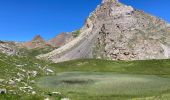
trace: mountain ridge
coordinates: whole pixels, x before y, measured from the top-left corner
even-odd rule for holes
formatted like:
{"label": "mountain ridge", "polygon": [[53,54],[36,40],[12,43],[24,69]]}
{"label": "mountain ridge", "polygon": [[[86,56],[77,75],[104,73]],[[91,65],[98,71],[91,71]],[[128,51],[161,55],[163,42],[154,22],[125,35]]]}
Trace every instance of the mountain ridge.
{"label": "mountain ridge", "polygon": [[66,38],[68,38],[68,34],[63,32],[57,35],[51,39],[47,41],[43,39],[40,35],[36,35],[31,41],[21,43],[19,46],[19,47],[23,48],[24,47],[28,49],[44,48],[47,46],[51,46],[52,48],[56,48],[60,47],[65,44]]}
{"label": "mountain ridge", "polygon": [[59,62],[77,59],[88,58],[94,58],[114,60],[135,60],[158,59],[166,59],[170,57],[169,48],[170,33],[167,29],[168,27],[166,22],[154,16],[147,14],[142,11],[137,10],[130,6],[125,5],[121,3],[116,0],[103,0],[101,4],[97,6],[96,10],[91,13],[87,19],[84,25],[80,30],[80,35],[69,43],[68,43],[60,48],[46,54],[38,56],[37,58],[44,59],[48,59],[54,62]]}

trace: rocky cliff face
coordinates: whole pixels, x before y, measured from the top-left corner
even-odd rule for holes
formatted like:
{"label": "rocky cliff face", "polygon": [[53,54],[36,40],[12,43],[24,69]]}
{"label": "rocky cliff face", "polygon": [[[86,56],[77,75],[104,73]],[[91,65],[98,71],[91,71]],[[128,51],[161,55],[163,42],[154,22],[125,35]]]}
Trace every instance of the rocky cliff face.
{"label": "rocky cliff face", "polygon": [[63,46],[66,42],[66,40],[68,36],[68,34],[63,32],[64,33],[61,33],[48,41],[47,43],[52,46],[55,47],[59,47]]}
{"label": "rocky cliff face", "polygon": [[30,49],[41,48],[46,45],[47,45],[45,40],[39,35],[38,35],[34,37],[31,41],[23,43],[21,46],[22,48],[22,46],[27,48]]}
{"label": "rocky cliff face", "polygon": [[170,30],[170,24],[167,24],[168,30]]}
{"label": "rocky cliff face", "polygon": [[133,7],[122,4],[116,0],[103,0],[101,5],[97,6],[96,10],[90,14],[80,32],[81,34],[76,38],[62,47],[51,52],[47,54],[38,56],[38,58],[49,59],[55,62],[59,62],[64,61],[76,59],[87,58],[99,58],[113,60],[134,60],[157,59],[163,59],[170,58],[170,32],[168,28],[170,26],[166,22],[160,19],[145,13],[143,11],[135,10]]}
{"label": "rocky cliff face", "polygon": [[16,48],[16,43],[14,42],[10,42],[0,41],[0,53],[3,53],[9,55],[17,55],[19,51],[17,47]]}
{"label": "rocky cliff face", "polygon": [[8,55],[17,55],[28,54],[28,52],[32,52],[32,53],[36,52],[37,53],[39,52],[40,54],[45,52],[46,53],[51,51],[62,46],[68,42],[69,42],[75,38],[72,35],[72,33],[62,33],[60,34],[48,41],[45,41],[40,35],[36,35],[31,41],[25,42],[16,42],[4,41],[0,41],[0,53],[4,53]]}
{"label": "rocky cliff face", "polygon": [[53,38],[48,41],[46,41],[39,35],[35,36],[32,40],[28,42],[24,42],[19,44],[19,47],[24,48],[31,49],[44,48],[49,47],[54,48],[58,48],[64,45],[66,42],[70,37],[70,35],[66,33],[61,33],[59,34]]}

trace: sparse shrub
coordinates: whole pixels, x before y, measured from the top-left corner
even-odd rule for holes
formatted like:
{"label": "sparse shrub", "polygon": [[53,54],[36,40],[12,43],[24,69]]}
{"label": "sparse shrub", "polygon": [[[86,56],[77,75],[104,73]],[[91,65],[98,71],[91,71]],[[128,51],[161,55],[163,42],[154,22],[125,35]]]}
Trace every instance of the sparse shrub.
{"label": "sparse shrub", "polygon": [[79,36],[80,34],[80,30],[78,30],[73,32],[72,31],[72,35],[74,38]]}

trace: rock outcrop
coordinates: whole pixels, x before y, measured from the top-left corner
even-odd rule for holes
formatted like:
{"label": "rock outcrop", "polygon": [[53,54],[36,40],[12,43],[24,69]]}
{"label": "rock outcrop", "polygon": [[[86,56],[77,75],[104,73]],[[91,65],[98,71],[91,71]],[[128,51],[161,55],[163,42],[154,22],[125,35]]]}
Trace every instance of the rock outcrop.
{"label": "rock outcrop", "polygon": [[65,33],[61,33],[59,34],[53,38],[47,41],[44,40],[40,35],[36,35],[31,41],[27,42],[25,42],[18,44],[19,47],[24,48],[31,49],[44,48],[48,47],[53,48],[58,48],[62,46],[67,42],[65,41],[68,41],[71,36],[71,34]]}
{"label": "rock outcrop", "polygon": [[103,0],[101,5],[97,6],[96,10],[90,14],[86,21],[84,25],[80,30],[80,35],[70,42],[60,48],[53,51],[47,54],[41,55],[36,58],[49,59],[55,62],[59,62],[77,59],[86,58],[96,58],[114,60],[135,60],[158,59],[165,59],[170,58],[170,32],[168,28],[168,24],[164,21],[158,18],[145,13],[142,11],[137,10],[130,6],[127,6],[121,3],[116,0]]}
{"label": "rock outcrop", "polygon": [[170,24],[167,24],[168,30],[170,30]]}
{"label": "rock outcrop", "polygon": [[45,40],[39,35],[38,35],[34,37],[31,41],[22,43],[21,47],[25,47],[29,49],[42,48],[47,45]]}
{"label": "rock outcrop", "polygon": [[14,42],[0,41],[0,53],[3,53],[9,55],[17,55],[18,53],[18,48],[16,47],[16,43]]}
{"label": "rock outcrop", "polygon": [[31,41],[25,42],[20,42],[4,41],[0,41],[0,53],[3,53],[9,55],[23,55],[28,54],[32,52],[34,53],[35,52],[44,53],[44,52],[46,53],[51,51],[64,45],[68,42],[69,42],[75,38],[72,35],[72,33],[62,33],[60,34],[59,34],[55,37],[48,41],[45,41],[40,35],[36,35]]}
{"label": "rock outcrop", "polygon": [[66,42],[66,40],[68,36],[68,34],[63,32],[64,33],[61,33],[48,41],[47,43],[52,46],[57,48],[63,46]]}

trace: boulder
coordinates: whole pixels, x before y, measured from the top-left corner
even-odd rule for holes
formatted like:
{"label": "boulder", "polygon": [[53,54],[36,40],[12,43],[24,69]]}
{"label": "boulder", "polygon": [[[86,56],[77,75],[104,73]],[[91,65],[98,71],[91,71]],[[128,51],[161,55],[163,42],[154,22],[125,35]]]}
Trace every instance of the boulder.
{"label": "boulder", "polygon": [[7,92],[7,90],[5,89],[0,89],[0,94],[6,94]]}

